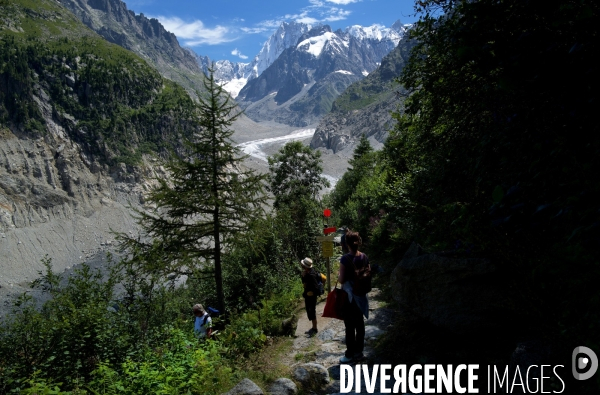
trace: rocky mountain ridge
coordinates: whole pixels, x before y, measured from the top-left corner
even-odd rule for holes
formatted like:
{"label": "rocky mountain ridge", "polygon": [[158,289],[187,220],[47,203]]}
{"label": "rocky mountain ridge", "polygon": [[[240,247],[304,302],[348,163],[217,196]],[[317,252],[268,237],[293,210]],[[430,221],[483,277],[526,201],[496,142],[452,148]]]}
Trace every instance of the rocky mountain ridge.
{"label": "rocky mountain ridge", "polygon": [[[322,26],[321,24],[315,25],[293,22],[283,22],[264,44],[260,52],[249,63],[233,62],[226,60],[215,61],[216,75],[225,88],[234,98],[238,95],[240,90],[251,80],[259,76],[288,48],[298,45],[300,38],[310,30]],[[349,26],[343,30],[343,34],[352,36],[361,41],[369,40],[376,45],[388,46],[388,52],[396,46],[402,37],[406,27],[398,20],[389,28],[379,25],[374,25],[365,27],[358,25]],[[201,67],[205,67],[211,61],[198,56],[197,59]]]}
{"label": "rocky mountain ridge", "polygon": [[398,46],[382,59],[381,65],[364,79],[349,86],[333,103],[331,112],[324,116],[319,123],[310,144],[313,149],[322,148],[336,153],[347,150],[349,155],[364,133],[376,145],[384,142],[393,123],[391,111],[401,110],[405,92],[403,88],[394,81],[401,73],[410,55],[410,51],[416,43],[408,38],[399,42]]}
{"label": "rocky mountain ridge", "polygon": [[[312,25],[291,21],[293,22],[282,22],[278,29],[270,36],[261,49],[251,62],[232,62],[228,60],[218,60],[214,62],[215,70],[215,77],[227,92],[228,92],[235,98],[248,81],[258,77],[269,66],[274,62],[285,49],[297,43],[297,40],[306,32],[311,29]],[[196,59],[201,68],[206,72],[213,61],[205,56],[196,55]]]}
{"label": "rocky mountain ridge", "polygon": [[249,81],[240,92],[237,100],[245,109],[247,116],[256,121],[273,121],[299,127],[315,124],[325,114],[329,111],[334,100],[352,83],[360,80],[377,68],[382,58],[400,42],[404,32],[390,29],[383,35],[380,29],[367,29],[357,26],[333,32],[328,25],[322,25],[312,29],[300,37],[296,45],[288,48],[257,78]]}
{"label": "rocky mountain ridge", "polygon": [[176,36],[172,33],[167,31],[157,19],[150,19],[142,14],[138,14],[128,9],[126,4],[120,0],[58,0],[59,4],[68,9],[83,23],[108,41],[116,44],[137,54],[154,66],[163,76],[178,83],[191,92],[202,87],[203,73],[195,58],[191,53],[180,46]]}

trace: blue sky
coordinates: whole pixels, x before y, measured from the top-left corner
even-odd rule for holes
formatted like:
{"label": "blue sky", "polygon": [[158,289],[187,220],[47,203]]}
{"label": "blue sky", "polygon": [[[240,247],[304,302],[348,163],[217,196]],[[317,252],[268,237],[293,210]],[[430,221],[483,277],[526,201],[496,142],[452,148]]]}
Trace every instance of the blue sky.
{"label": "blue sky", "polygon": [[414,0],[246,0],[124,0],[128,8],[137,14],[142,13],[146,16],[158,18],[168,30],[176,34],[181,45],[190,47],[200,55],[206,55],[215,60],[228,59],[232,61],[249,62],[260,50],[264,43],[283,21],[292,21],[329,24],[333,30],[356,24],[366,26],[377,24],[389,27],[398,19],[405,23],[411,23],[417,20],[413,8]]}

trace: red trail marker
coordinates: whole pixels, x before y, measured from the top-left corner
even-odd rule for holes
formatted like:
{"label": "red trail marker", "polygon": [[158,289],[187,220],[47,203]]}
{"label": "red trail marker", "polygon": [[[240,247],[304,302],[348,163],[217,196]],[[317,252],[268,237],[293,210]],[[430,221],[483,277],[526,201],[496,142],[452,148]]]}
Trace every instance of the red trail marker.
{"label": "red trail marker", "polygon": [[336,227],[327,227],[329,228],[325,228],[323,231],[325,235],[332,233],[334,233],[336,231]]}

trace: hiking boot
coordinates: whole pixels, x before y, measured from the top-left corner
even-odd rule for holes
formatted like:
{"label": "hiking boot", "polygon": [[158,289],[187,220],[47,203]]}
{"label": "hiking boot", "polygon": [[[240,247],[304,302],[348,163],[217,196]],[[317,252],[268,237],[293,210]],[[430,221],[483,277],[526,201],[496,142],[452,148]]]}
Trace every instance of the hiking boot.
{"label": "hiking boot", "polygon": [[318,330],[314,328],[311,328],[309,331],[305,332],[309,337],[311,337],[317,334],[318,332]]}
{"label": "hiking boot", "polygon": [[347,357],[348,356],[344,356],[342,357],[341,357],[339,361],[341,362],[339,363],[345,364],[349,363],[353,361],[353,358]]}

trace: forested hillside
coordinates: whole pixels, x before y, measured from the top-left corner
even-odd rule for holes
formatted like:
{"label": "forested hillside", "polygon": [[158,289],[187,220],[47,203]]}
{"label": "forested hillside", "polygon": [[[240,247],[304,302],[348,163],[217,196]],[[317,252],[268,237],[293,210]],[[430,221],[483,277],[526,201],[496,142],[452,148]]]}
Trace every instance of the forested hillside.
{"label": "forested hillside", "polygon": [[201,89],[204,76],[203,72],[194,55],[188,50],[181,47],[176,36],[172,33],[167,31],[161,23],[155,18],[150,19],[127,8],[127,4],[120,0],[61,0],[60,4],[71,11],[77,19],[108,41],[135,53],[150,64],[164,77],[178,83],[194,96],[196,90]]}
{"label": "forested hillside", "polygon": [[2,61],[0,95],[3,122],[14,124],[33,136],[44,135],[48,123],[56,122],[64,125],[71,139],[80,143],[87,153],[107,163],[136,164],[141,158],[140,154],[161,151],[169,141],[173,142],[177,131],[185,130],[192,101],[181,87],[163,78],[142,59],[116,45],[108,43],[80,23],[67,11],[49,1],[31,2],[8,2],[2,6],[4,13],[0,54]]}

